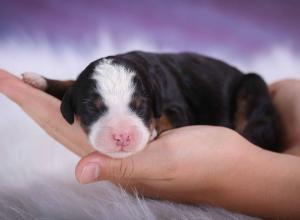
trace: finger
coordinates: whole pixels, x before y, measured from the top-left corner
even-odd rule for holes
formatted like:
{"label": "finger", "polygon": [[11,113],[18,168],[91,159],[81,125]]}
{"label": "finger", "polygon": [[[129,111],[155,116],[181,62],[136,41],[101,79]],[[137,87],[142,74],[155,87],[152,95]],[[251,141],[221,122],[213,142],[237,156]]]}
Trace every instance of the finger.
{"label": "finger", "polygon": [[69,149],[76,154],[80,156],[84,156],[93,151],[93,150],[88,141],[86,136],[78,123],[74,123],[74,125],[70,125],[65,121],[60,112],[60,101],[57,99],[43,92],[28,85],[19,79],[15,76],[3,70],[0,70],[0,92],[4,94],[13,101],[20,106],[23,110],[25,112],[51,136]]}
{"label": "finger", "polygon": [[150,180],[161,180],[168,179],[172,173],[167,171],[173,170],[170,165],[172,160],[168,160],[164,154],[168,152],[162,152],[158,149],[168,149],[163,146],[158,147],[156,143],[148,146],[145,150],[139,153],[126,158],[116,159],[105,156],[98,152],[93,153],[80,160],[76,168],[75,173],[76,177],[79,182],[83,184],[90,183],[102,180],[118,180],[127,179]]}
{"label": "finger", "polygon": [[98,152],[94,152],[81,160],[78,164],[75,171],[77,180],[81,183],[86,184],[84,183],[89,183],[101,180],[112,180],[128,178],[132,177],[133,173],[137,171],[133,170],[135,166],[133,158],[126,158],[116,159],[107,157],[103,155]]}
{"label": "finger", "polygon": [[2,93],[12,100],[18,104],[22,104],[23,103],[27,100],[28,102],[28,95],[34,91],[36,90],[32,88],[32,87],[26,84],[21,80],[15,76],[4,70],[0,70],[0,92]]}
{"label": "finger", "polygon": [[276,94],[280,88],[280,84],[281,86],[283,82],[284,83],[288,80],[281,80],[283,81],[279,81],[273,82],[273,83],[269,85],[268,89],[269,89],[270,96],[273,98],[277,95]]}
{"label": "finger", "polygon": [[23,110],[52,137],[65,146],[70,150],[79,156],[84,156],[94,151],[89,142],[86,135],[82,129],[78,121],[71,125],[67,123],[60,112],[60,101],[57,99],[38,90],[36,91],[38,92],[28,93],[25,99],[30,99],[33,101],[27,101],[23,103],[18,103]]}
{"label": "finger", "polygon": [[19,105],[23,105],[25,103],[36,103],[36,100],[28,97],[36,97],[45,98],[45,96],[50,96],[46,93],[41,91],[40,90],[33,87],[24,82],[20,79],[14,75],[4,70],[0,70],[0,92],[7,96],[10,99]]}
{"label": "finger", "polygon": [[299,85],[300,81],[300,80],[294,79],[287,79],[283,80],[277,81],[273,83],[269,86],[269,91],[272,93],[270,94],[275,93],[279,90],[283,88],[290,87],[297,84]]}

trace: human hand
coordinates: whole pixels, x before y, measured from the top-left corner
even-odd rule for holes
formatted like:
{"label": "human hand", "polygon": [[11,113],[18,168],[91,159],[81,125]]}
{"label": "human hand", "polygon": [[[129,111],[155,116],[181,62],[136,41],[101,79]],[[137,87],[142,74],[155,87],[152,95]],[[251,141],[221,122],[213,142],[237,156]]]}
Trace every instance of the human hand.
{"label": "human hand", "polygon": [[69,125],[62,116],[60,112],[60,101],[57,99],[41,91],[30,86],[15,76],[3,70],[0,70],[0,93],[2,93],[18,105],[38,124],[51,136],[69,149],[75,153],[80,156],[84,156],[94,151],[90,145],[88,141],[86,136],[77,122],[74,123],[74,125]]}
{"label": "human hand", "polygon": [[280,126],[282,135],[282,144],[284,147],[284,152],[300,156],[300,98],[299,93],[300,95],[300,80],[284,80],[272,84],[270,87],[270,91],[274,105],[277,110],[279,114],[280,120]]}
{"label": "human hand", "polygon": [[232,130],[223,127],[205,126],[191,126],[171,130],[166,132],[162,133],[158,139],[152,142],[141,152],[126,158],[118,159],[109,158],[95,152],[87,156],[80,161],[76,169],[76,176],[79,182],[84,183],[89,183],[104,180],[109,180],[121,185],[128,190],[136,190],[141,194],[151,197],[159,198],[191,203],[196,202],[208,202],[213,193],[218,193],[218,189],[222,189],[219,184],[227,180],[240,162],[240,158],[244,160],[250,155],[254,155],[262,149],[256,147]]}

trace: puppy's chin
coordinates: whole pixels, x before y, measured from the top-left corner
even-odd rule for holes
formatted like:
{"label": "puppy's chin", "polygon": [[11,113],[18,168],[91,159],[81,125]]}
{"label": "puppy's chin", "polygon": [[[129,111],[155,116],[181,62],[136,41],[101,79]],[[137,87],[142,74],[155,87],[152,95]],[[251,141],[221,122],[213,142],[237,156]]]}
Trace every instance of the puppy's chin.
{"label": "puppy's chin", "polygon": [[116,152],[109,151],[105,151],[105,150],[94,147],[94,149],[101,153],[102,154],[108,156],[112,158],[123,158],[128,157],[137,153],[143,150],[145,147],[131,151],[114,151]]}
{"label": "puppy's chin", "polygon": [[105,152],[107,153],[101,152],[101,153],[105,154],[105,155],[110,157],[113,158],[125,158],[135,154],[139,152],[140,151],[137,151],[133,152],[116,152],[110,153],[112,152]]}

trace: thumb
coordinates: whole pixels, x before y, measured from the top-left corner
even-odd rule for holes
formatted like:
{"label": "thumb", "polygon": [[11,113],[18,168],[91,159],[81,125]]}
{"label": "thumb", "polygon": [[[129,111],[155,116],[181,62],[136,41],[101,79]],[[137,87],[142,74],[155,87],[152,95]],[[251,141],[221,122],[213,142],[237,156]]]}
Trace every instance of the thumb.
{"label": "thumb", "polygon": [[79,161],[75,171],[76,177],[79,182],[83,184],[90,183],[102,180],[112,180],[121,179],[134,178],[138,176],[136,168],[136,160],[134,156],[129,157],[125,158],[119,158],[117,159],[108,157],[98,152],[93,152]]}
{"label": "thumb", "polygon": [[78,181],[83,184],[90,183],[103,180],[111,180],[134,179],[153,180],[157,180],[164,179],[168,169],[167,161],[164,155],[154,149],[152,151],[152,146],[148,146],[145,150],[141,152],[125,158],[111,158],[104,155],[98,152],[94,152],[81,159],[77,165],[75,172],[76,177]]}

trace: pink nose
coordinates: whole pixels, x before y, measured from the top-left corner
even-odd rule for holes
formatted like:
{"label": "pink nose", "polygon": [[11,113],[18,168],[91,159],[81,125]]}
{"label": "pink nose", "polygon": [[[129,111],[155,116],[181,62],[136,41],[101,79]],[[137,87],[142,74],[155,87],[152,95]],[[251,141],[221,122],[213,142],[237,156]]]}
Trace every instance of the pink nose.
{"label": "pink nose", "polygon": [[114,141],[115,141],[117,146],[119,146],[124,147],[129,145],[131,141],[131,135],[130,135],[126,133],[121,133],[119,134],[113,134],[112,137]]}

